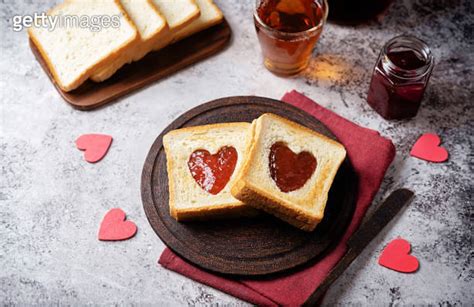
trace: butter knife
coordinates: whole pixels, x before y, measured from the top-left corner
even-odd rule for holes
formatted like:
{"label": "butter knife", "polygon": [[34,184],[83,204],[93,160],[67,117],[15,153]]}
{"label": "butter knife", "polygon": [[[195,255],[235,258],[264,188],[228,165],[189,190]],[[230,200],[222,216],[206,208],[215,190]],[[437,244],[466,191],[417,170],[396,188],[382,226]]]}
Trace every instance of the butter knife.
{"label": "butter knife", "polygon": [[312,306],[317,305],[319,300],[329,288],[353,261],[364,249],[398,213],[404,206],[410,202],[414,195],[412,191],[403,188],[392,192],[389,196],[376,210],[369,218],[349,239],[347,243],[347,251],[346,253],[314,292],[310,296],[302,306]]}

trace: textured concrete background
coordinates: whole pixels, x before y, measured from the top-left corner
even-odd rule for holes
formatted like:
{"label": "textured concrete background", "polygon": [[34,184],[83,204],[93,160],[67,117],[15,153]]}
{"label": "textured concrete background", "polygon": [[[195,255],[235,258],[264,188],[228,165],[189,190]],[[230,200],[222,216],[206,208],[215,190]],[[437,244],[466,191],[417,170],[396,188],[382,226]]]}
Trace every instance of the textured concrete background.
{"label": "textured concrete background", "polygon": [[[26,33],[16,33],[11,30],[11,17],[16,14],[26,14],[47,9],[53,3],[5,0],[0,3],[1,35],[0,78],[1,114],[0,268],[0,302],[4,304],[117,304],[198,305],[204,304],[243,305],[241,301],[164,269],[155,263],[164,247],[147,222],[140,199],[140,174],[148,149],[161,130],[180,114],[201,103],[224,96],[253,94],[277,98],[287,91],[295,88],[356,123],[378,130],[396,144],[397,156],[374,203],[374,207],[393,189],[404,186],[416,191],[416,199],[372,243],[330,290],[324,302],[328,305],[437,304],[445,306],[473,304],[472,230],[473,188],[472,162],[473,124],[473,1],[408,0],[395,2],[383,20],[353,27],[328,24],[317,48],[310,68],[301,76],[288,79],[275,77],[263,68],[251,17],[252,1],[218,0],[233,29],[234,37],[230,47],[218,55],[150,86],[102,109],[86,113],[74,110],[60,98],[29,50]],[[427,41],[432,48],[436,59],[436,65],[421,111],[415,120],[389,123],[380,118],[365,102],[369,79],[379,50],[386,40],[401,33],[411,33]],[[377,258],[385,245],[398,235],[412,242],[413,254],[419,258],[422,267],[416,274],[405,275],[377,266]],[[121,243],[100,243],[96,237],[99,223],[105,212],[112,207],[122,207],[140,228],[135,238]],[[451,160],[442,164],[432,164],[409,157],[409,149],[420,134],[429,131],[440,133]],[[81,134],[92,132],[113,134],[114,142],[109,153],[102,162],[92,165],[83,161],[82,153],[74,148],[74,139]]]}

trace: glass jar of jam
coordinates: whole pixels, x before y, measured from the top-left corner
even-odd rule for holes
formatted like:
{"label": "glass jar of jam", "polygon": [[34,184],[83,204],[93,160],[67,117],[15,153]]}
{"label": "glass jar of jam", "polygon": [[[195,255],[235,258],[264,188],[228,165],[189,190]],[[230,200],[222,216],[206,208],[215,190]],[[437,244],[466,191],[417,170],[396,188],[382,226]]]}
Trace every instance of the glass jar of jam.
{"label": "glass jar of jam", "polygon": [[382,49],[374,69],[368,93],[367,100],[368,104],[378,113],[386,119],[402,119],[414,117],[418,111],[434,65],[434,60],[431,52],[427,44],[421,40],[411,36],[399,36],[388,41]]}

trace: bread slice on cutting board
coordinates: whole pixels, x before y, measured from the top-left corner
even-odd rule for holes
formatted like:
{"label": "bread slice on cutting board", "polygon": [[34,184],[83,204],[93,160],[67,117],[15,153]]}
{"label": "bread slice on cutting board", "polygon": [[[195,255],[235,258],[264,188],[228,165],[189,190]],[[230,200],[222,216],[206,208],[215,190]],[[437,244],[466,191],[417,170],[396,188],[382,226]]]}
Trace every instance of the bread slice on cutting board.
{"label": "bread slice on cutting board", "polygon": [[158,50],[170,44],[173,40],[175,32],[187,26],[200,17],[200,10],[194,0],[121,0],[125,9],[137,27],[141,39],[137,42],[135,47],[127,53],[120,56],[114,63],[95,72],[91,77],[92,81],[100,82],[109,78],[119,69],[124,65],[133,61],[137,61],[144,57],[147,53],[153,50]]}
{"label": "bread slice on cutting board", "polygon": [[183,28],[189,24],[200,16],[200,12],[199,8],[194,0],[152,0],[153,2],[165,17],[167,21],[169,28],[173,31],[177,31]]}
{"label": "bread slice on cutting board", "polygon": [[86,5],[82,0],[69,0],[50,10],[47,15],[57,15],[98,16],[96,15],[119,16],[120,20],[118,27],[103,27],[98,31],[92,31],[89,27],[69,26],[56,26],[53,30],[42,27],[31,27],[28,32],[31,39],[43,57],[55,81],[61,89],[67,92],[73,90],[83,83],[96,70],[110,65],[120,54],[128,52],[138,39],[137,29],[124,10],[118,0],[103,0],[94,2],[93,5]]}
{"label": "bread slice on cutting board", "polygon": [[223,21],[223,13],[212,0],[195,0],[200,10],[200,14],[199,18],[195,20],[190,24],[175,33],[174,36],[173,41],[178,41],[184,38],[208,28],[219,23]]}
{"label": "bread slice on cutting board", "polygon": [[263,210],[305,231],[313,231],[323,217],[329,190],[339,167],[345,158],[346,152],[343,145],[303,126],[273,114],[264,114],[252,123],[252,129],[246,161],[232,185],[231,192],[236,199]]}
{"label": "bread slice on cutting board", "polygon": [[170,34],[166,40],[159,41],[154,47],[154,50],[158,50],[164,47],[173,41],[174,34],[189,25],[194,21],[200,17],[201,12],[195,0],[152,0],[154,4],[158,8],[165,18],[169,27],[171,36]]}
{"label": "bread slice on cutting board", "polygon": [[163,143],[166,155],[169,186],[169,204],[171,216],[180,221],[221,217],[231,217],[251,215],[256,215],[256,210],[233,197],[230,192],[230,188],[245,160],[248,133],[251,125],[247,123],[224,123],[178,129],[168,132],[163,138]]}
{"label": "bread slice on cutting board", "polygon": [[169,40],[170,30],[164,17],[152,2],[152,0],[119,0],[138,30],[139,38],[133,47],[128,50],[128,52],[124,52],[108,66],[95,71],[91,76],[91,80],[98,82],[104,81],[110,77],[119,69],[124,65],[133,61],[138,61],[154,48],[160,41]]}

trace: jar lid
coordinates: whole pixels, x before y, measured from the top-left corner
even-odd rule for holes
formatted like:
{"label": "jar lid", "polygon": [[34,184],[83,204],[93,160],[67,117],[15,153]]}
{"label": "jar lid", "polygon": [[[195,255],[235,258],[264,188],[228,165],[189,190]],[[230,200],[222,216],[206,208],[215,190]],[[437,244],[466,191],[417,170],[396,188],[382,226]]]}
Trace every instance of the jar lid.
{"label": "jar lid", "polygon": [[382,65],[385,70],[399,78],[406,79],[421,78],[430,72],[434,64],[434,58],[428,45],[423,41],[413,36],[403,35],[392,38],[385,44],[382,50]]}

